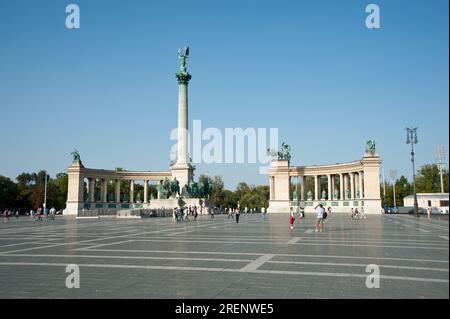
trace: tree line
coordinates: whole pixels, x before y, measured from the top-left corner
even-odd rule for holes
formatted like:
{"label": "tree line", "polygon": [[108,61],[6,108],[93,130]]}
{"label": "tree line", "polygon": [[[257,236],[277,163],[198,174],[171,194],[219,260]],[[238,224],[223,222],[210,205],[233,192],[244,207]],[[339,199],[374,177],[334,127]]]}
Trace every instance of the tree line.
{"label": "tree line", "polygon": [[[40,171],[36,173],[23,173],[16,177],[15,181],[0,175],[0,208],[2,212],[5,208],[13,209],[19,209],[23,212],[43,206],[45,187],[45,171]],[[270,192],[269,186],[263,185],[250,185],[244,182],[238,184],[236,190],[232,191],[225,188],[222,176],[211,176],[201,175],[198,181],[212,186],[207,196],[214,206],[220,208],[227,208],[246,207],[250,209],[268,207]],[[68,177],[66,173],[59,173],[53,179],[47,174],[47,208],[55,207],[57,210],[65,208],[67,197]],[[439,169],[434,163],[421,167],[418,171],[416,177],[416,188],[418,193],[441,193]],[[413,193],[413,184],[404,176],[400,176],[395,182],[396,206],[403,206],[403,198]],[[383,202],[390,206],[394,205],[393,193],[394,182],[386,182],[386,198],[384,198],[384,185],[380,185],[380,191]],[[449,176],[447,168],[443,173],[444,187],[444,192],[449,193]],[[156,187],[149,187],[149,193],[154,199],[157,192]],[[123,183],[121,191],[126,194],[129,190],[129,185]],[[143,185],[136,185],[135,192],[143,192]],[[113,185],[107,191],[114,193]]]}

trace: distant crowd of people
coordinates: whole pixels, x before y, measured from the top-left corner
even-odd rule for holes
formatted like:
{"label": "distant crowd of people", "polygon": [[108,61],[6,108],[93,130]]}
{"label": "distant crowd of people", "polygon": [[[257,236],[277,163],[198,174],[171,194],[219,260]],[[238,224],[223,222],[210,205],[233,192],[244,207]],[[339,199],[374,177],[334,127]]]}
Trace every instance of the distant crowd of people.
{"label": "distant crowd of people", "polygon": [[36,221],[41,221],[43,220],[43,216],[47,218],[46,219],[50,220],[54,220],[57,212],[55,208],[53,206],[48,212],[40,207],[35,210],[31,208],[30,212],[26,212],[23,214],[18,210],[13,210],[8,208],[3,211],[2,214],[3,219],[3,223],[7,223],[11,222],[11,218],[15,217],[16,220],[18,220],[20,215],[23,215],[28,216],[32,218],[36,218]]}

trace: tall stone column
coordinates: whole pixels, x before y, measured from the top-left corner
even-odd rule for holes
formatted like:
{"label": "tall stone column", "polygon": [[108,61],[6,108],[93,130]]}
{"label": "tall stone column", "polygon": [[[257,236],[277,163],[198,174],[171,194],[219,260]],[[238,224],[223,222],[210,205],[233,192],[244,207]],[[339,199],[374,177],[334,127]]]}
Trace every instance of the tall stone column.
{"label": "tall stone column", "polygon": [[172,166],[172,177],[177,179],[179,181],[180,189],[182,190],[184,186],[192,180],[194,168],[190,164],[188,152],[189,131],[188,130],[188,84],[192,77],[186,70],[186,59],[189,54],[189,50],[187,47],[184,54],[179,53],[181,61],[180,70],[176,75],[178,81],[179,87],[178,110],[178,138],[177,159],[176,164]]}
{"label": "tall stone column", "polygon": [[352,200],[355,199],[355,191],[354,174],[352,171],[350,174],[350,182],[351,198]]}
{"label": "tall stone column", "polygon": [[130,203],[134,203],[134,182],[132,179],[130,182]]}
{"label": "tall stone column", "polygon": [[315,190],[315,201],[318,201],[320,199],[319,188],[319,184],[318,175],[316,175],[314,176]]}
{"label": "tall stone column", "polygon": [[157,198],[158,200],[161,199],[161,195],[160,188],[161,190],[162,181],[159,181],[157,188]]}
{"label": "tall stone column", "polygon": [[360,195],[360,199],[363,199],[364,198],[363,181],[363,172],[361,171],[358,173],[359,177],[359,187]]}
{"label": "tall stone column", "polygon": [[121,193],[120,189],[121,191],[121,181],[119,180],[114,181],[116,182],[115,187],[115,199],[116,203],[120,203],[121,202],[120,197]]}
{"label": "tall stone column", "polygon": [[306,189],[306,178],[305,176],[301,176],[301,201],[305,201],[305,196],[306,192],[305,187]]}
{"label": "tall stone column", "polygon": [[327,182],[328,190],[328,199],[329,201],[332,200],[332,184],[331,175],[329,174],[328,173],[327,178],[328,184]]}
{"label": "tall stone column", "polygon": [[345,196],[344,198],[344,180],[342,172],[340,175],[339,173],[340,180],[339,178],[340,188],[340,195],[339,199],[342,200],[344,200]]}
{"label": "tall stone column", "polygon": [[89,201],[90,203],[94,203],[95,201],[95,179],[93,178],[89,178]]}
{"label": "tall stone column", "polygon": [[144,199],[143,203],[146,203],[144,204],[148,203],[148,180],[145,180],[144,183]]}
{"label": "tall stone column", "polygon": [[103,203],[107,203],[108,200],[107,197],[108,194],[107,189],[108,180],[106,178],[101,180],[102,190],[101,188],[102,194],[101,192],[102,196],[101,200]]}

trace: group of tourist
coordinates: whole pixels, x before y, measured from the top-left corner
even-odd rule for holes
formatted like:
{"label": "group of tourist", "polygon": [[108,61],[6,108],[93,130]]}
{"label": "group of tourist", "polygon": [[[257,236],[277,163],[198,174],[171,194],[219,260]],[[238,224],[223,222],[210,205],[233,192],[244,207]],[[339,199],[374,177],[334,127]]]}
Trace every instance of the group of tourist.
{"label": "group of tourist", "polygon": [[11,217],[16,216],[16,219],[20,218],[19,217],[19,210],[15,210],[17,211],[15,212],[12,210],[7,208],[7,209],[4,210],[2,214],[3,219],[3,223],[7,223],[10,222]]}
{"label": "group of tourist", "polygon": [[364,209],[362,206],[360,210],[358,210],[358,208],[354,208],[356,209],[351,208],[351,219],[353,220],[362,219],[366,219],[366,217],[364,213]]}
{"label": "group of tourist", "polygon": [[190,206],[188,207],[177,207],[173,209],[173,221],[175,222],[179,222],[190,221],[189,216],[193,216],[195,222],[198,216],[198,210],[197,206]]}
{"label": "group of tourist", "polygon": [[[329,206],[325,211],[325,209],[322,204],[320,204],[315,207],[316,218],[317,217],[315,232],[323,232],[324,222],[325,218],[331,217],[332,210]],[[293,230],[294,228],[294,223],[296,218],[295,215],[294,211],[294,207],[290,207],[290,229]],[[299,210],[298,215],[300,219],[304,219],[305,215],[304,208],[300,207],[299,206]]]}
{"label": "group of tourist", "polygon": [[238,208],[234,208],[228,209],[228,207],[225,211],[228,216],[227,219],[231,218],[236,220],[236,223],[239,223],[240,216],[241,212],[241,208],[239,206]]}
{"label": "group of tourist", "polygon": [[53,206],[48,212],[49,213],[42,211],[44,210],[40,207],[36,209],[36,211],[33,209],[29,210],[31,211],[23,214],[19,210],[5,209],[1,214],[3,218],[3,223],[7,223],[11,222],[11,218],[14,217],[18,220],[20,215],[24,215],[29,216],[32,218],[36,217],[36,221],[42,221],[43,219],[43,215],[45,215],[47,219],[51,220],[55,220],[56,210]]}

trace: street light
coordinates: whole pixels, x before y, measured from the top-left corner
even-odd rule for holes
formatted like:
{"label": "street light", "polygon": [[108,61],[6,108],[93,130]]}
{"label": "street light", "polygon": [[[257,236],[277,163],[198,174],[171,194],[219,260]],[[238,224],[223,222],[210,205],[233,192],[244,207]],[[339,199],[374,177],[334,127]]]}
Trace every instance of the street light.
{"label": "street light", "polygon": [[44,216],[46,215],[47,207],[46,209],[47,195],[47,171],[45,171],[45,178],[44,195],[44,202],[43,206],[44,210]]}
{"label": "street light", "polygon": [[393,189],[394,205],[394,209],[396,209],[396,191],[395,187],[396,187],[397,170],[390,170],[390,176],[393,182]]}
{"label": "street light", "polygon": [[407,137],[406,144],[411,144],[411,157],[413,173],[413,183],[414,201],[414,205],[415,217],[419,217],[416,189],[415,176],[415,172],[414,151],[414,144],[418,143],[417,135],[417,131],[418,127],[414,127],[416,128],[406,128],[407,133]]}
{"label": "street light", "polygon": [[383,209],[386,209],[386,184],[385,177],[384,166],[382,162],[382,173],[383,189]]}
{"label": "street light", "polygon": [[436,158],[436,162],[438,166],[440,177],[441,194],[442,193],[444,193],[443,176],[443,170],[445,162],[445,152],[443,146],[438,146],[435,151]]}

